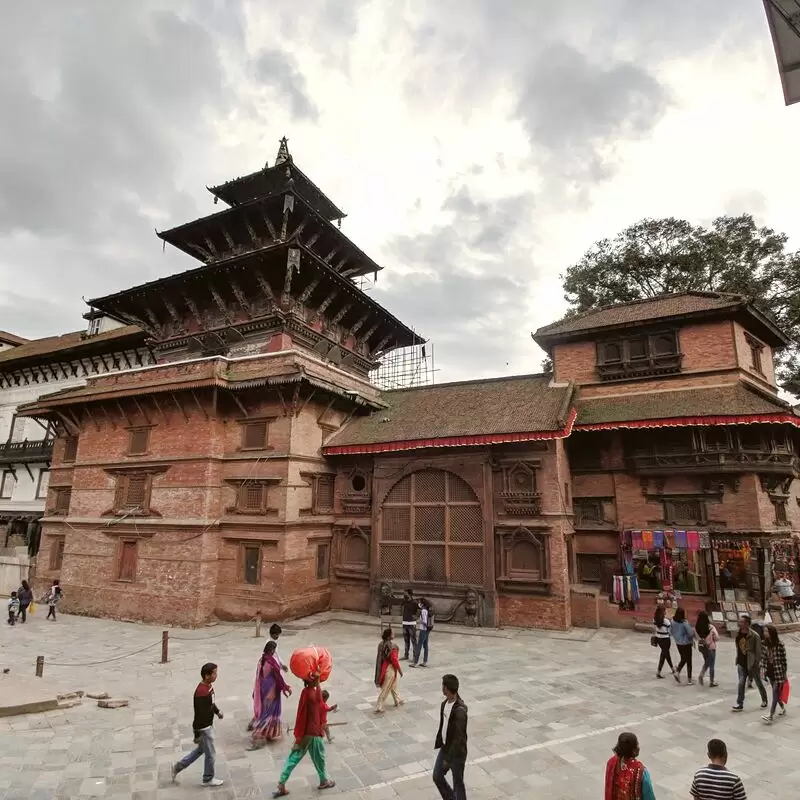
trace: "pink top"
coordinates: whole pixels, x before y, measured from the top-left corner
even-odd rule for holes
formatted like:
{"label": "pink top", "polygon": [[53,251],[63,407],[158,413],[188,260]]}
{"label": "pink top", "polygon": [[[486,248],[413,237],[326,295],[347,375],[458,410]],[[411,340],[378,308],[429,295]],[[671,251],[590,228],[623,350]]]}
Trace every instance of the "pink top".
{"label": "pink top", "polygon": [[715,626],[711,624],[710,633],[706,636],[704,641],[709,650],[717,650],[717,643],[719,636]]}

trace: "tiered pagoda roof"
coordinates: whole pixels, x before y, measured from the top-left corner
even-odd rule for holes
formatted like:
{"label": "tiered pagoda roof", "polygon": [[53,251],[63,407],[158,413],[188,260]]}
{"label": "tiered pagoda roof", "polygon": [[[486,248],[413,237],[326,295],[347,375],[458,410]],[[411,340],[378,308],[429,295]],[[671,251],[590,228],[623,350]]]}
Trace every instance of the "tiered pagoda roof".
{"label": "tiered pagoda roof", "polygon": [[203,266],[89,301],[91,306],[113,317],[146,330],[159,353],[198,342],[202,352],[223,354],[230,346],[264,330],[287,331],[324,357],[336,347],[335,363],[348,363],[365,375],[382,353],[395,348],[423,342],[422,338],[363,292],[353,279],[382,269],[330,222],[344,215],[294,164],[283,139],[275,165],[210,190],[230,205],[227,209],[157,234],[165,241],[201,261]]}

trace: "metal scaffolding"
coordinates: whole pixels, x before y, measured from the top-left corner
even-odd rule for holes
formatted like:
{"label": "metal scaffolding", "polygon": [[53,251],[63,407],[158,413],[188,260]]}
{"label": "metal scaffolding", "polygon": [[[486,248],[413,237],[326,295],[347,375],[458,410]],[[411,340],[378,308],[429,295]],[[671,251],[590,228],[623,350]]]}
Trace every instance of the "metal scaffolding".
{"label": "metal scaffolding", "polygon": [[378,388],[382,390],[402,389],[433,385],[435,372],[434,359],[434,348],[432,343],[427,343],[394,349],[382,356],[380,366],[370,373],[370,380]]}

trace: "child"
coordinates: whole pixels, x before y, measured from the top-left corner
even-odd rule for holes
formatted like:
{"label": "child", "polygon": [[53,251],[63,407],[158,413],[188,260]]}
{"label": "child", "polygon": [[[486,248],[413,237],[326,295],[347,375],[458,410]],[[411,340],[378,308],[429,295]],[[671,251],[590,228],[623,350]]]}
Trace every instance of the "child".
{"label": "child", "polygon": [[279,638],[282,632],[282,628],[276,623],[271,625],[269,630],[270,640],[276,642],[276,648],[274,653],[274,657],[284,672],[288,672],[288,666],[281,660],[277,648],[278,637]]}
{"label": "child", "polygon": [[193,700],[194,710],[193,729],[196,748],[171,767],[173,783],[177,782],[177,775],[197,760],[201,755],[205,756],[202,782],[204,786],[217,787],[223,785],[223,781],[214,777],[216,752],[213,731],[213,719],[215,715],[223,720],[223,714],[214,703],[213,683],[217,680],[217,664],[207,663],[201,667],[201,681],[196,688]]}
{"label": "child", "polygon": [[327,720],[327,715],[330,711],[334,713],[338,711],[338,704],[328,705],[329,693],[326,689],[322,691],[323,707],[321,716],[322,728],[329,744],[334,740],[330,733],[330,729]]}
{"label": "child", "polygon": [[63,595],[59,580],[54,580],[52,585],[46,597],[46,601],[49,607],[47,618],[56,621],[56,607],[61,600]]}
{"label": "child", "polygon": [[18,613],[20,605],[16,590],[12,591],[8,603],[8,625],[15,625],[16,617]]}

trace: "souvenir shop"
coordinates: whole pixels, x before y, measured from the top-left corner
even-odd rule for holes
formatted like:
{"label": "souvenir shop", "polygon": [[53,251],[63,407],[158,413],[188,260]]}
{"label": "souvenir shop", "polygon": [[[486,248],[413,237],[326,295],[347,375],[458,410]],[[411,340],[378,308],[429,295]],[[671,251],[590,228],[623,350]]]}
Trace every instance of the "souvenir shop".
{"label": "souvenir shop", "polygon": [[[728,627],[735,628],[738,615],[744,612],[761,614],[775,604],[772,591],[775,580],[781,574],[787,574],[796,586],[798,581],[798,553],[796,540],[791,537],[767,537],[742,534],[716,533],[712,535],[713,570],[716,577],[714,597]],[[797,612],[792,609],[778,609],[777,614],[779,621],[789,623],[798,621]]]}
{"label": "souvenir shop", "polygon": [[640,601],[642,592],[655,594],[654,601],[669,608],[675,608],[683,594],[706,595],[709,591],[708,573],[712,563],[710,532],[702,530],[625,530],[621,537],[621,574],[614,577],[610,600],[619,606],[621,611],[635,611]]}

